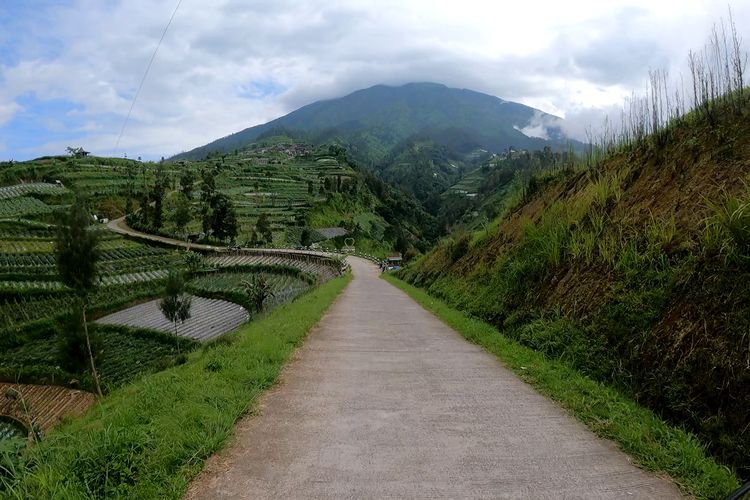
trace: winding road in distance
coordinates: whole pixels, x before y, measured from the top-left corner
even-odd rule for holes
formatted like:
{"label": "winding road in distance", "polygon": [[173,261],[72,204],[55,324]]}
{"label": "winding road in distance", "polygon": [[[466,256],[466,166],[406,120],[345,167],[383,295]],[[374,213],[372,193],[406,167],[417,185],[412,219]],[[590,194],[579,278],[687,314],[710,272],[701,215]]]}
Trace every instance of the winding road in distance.
{"label": "winding road in distance", "polygon": [[225,450],[211,458],[186,495],[187,499],[404,498],[521,498],[662,499],[683,498],[672,482],[637,468],[613,443],[598,438],[568,413],[516,377],[493,356],[470,343],[392,285],[379,278],[377,267],[364,259],[348,257],[355,276],[284,370],[279,384],[263,397],[257,411],[238,422],[233,441]]}

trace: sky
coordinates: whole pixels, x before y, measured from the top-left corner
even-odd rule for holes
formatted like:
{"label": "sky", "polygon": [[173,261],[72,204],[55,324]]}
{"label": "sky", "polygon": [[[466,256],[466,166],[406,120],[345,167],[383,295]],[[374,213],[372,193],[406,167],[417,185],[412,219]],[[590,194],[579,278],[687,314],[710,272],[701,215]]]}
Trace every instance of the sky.
{"label": "sky", "polygon": [[[23,160],[49,154],[63,154],[67,146],[82,146],[95,154],[155,159],[191,149],[244,128],[263,123],[317,100],[333,98],[377,84],[395,85],[426,81],[479,91],[528,105],[565,118],[569,134],[583,140],[588,127],[596,128],[607,114],[614,113],[633,92],[644,91],[649,69],[666,68],[675,80],[686,74],[687,51],[703,47],[713,23],[727,16],[727,0],[552,1],[404,0],[351,1],[333,0],[183,0],[155,58],[118,145],[118,139],[147,65],[177,4],[177,0],[0,0],[0,160]],[[741,0],[730,5],[739,33],[750,35],[750,0]]]}

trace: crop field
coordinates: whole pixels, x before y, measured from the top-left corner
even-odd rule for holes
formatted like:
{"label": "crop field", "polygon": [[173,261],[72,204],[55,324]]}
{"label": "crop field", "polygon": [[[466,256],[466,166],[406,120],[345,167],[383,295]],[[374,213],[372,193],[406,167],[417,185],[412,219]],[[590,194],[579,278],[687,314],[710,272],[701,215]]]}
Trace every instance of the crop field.
{"label": "crop field", "polygon": [[49,214],[53,212],[53,208],[36,198],[30,197],[18,197],[14,198],[0,199],[0,218],[24,216],[33,216],[43,214]]}
{"label": "crop field", "polygon": [[331,258],[316,258],[311,256],[301,255],[297,256],[291,253],[255,252],[250,251],[231,254],[222,254],[214,255],[208,258],[208,263],[214,267],[251,266],[263,265],[270,266],[278,265],[295,267],[307,273],[318,277],[319,281],[326,281],[338,275],[342,265]]}
{"label": "crop field", "polygon": [[[218,172],[216,179],[216,189],[229,197],[237,210],[239,231],[237,241],[243,244],[248,242],[259,216],[266,213],[271,224],[274,246],[295,246],[299,244],[299,233],[292,230],[309,210],[312,204],[326,197],[320,192],[326,178],[331,182],[348,180],[352,174],[350,167],[340,164],[336,158],[309,150],[299,150],[283,143],[272,147],[257,146],[233,155],[196,162],[183,162],[183,168],[193,169],[196,173],[205,168],[216,168]],[[189,232],[200,232],[200,223],[196,219],[188,226]]]}
{"label": "crop field", "polygon": [[[55,386],[48,386],[24,384],[0,383],[0,417],[10,417],[27,425],[30,420],[43,431],[47,431],[66,417],[79,416],[86,412],[96,401],[94,394],[84,391]],[[21,397],[26,407],[25,410],[21,403]]]}
{"label": "crop field", "polygon": [[[116,326],[94,324],[91,328],[99,339],[100,353],[97,363],[101,381],[106,387],[114,388],[130,382],[139,375],[160,370],[173,365],[179,355],[192,349],[195,344],[188,339],[178,339],[153,332],[129,329]],[[23,344],[0,352],[0,372],[4,374],[13,374],[14,378],[26,378],[31,373],[31,382],[38,378],[45,382],[55,377],[59,385],[71,382],[71,375],[59,369],[64,365],[58,337],[53,335],[28,341]]]}
{"label": "crop field", "polygon": [[304,280],[288,274],[263,272],[257,273],[233,272],[216,272],[195,279],[191,284],[194,289],[208,293],[216,293],[227,292],[241,294],[245,293],[243,285],[244,281],[250,280],[253,275],[262,277],[268,282],[274,295],[264,302],[264,309],[269,310],[276,306],[294,299],[301,294],[310,289],[311,284]]}
{"label": "crop field", "polygon": [[[209,340],[234,330],[249,319],[249,314],[242,306],[226,301],[193,296],[191,302],[191,318],[177,326],[176,335],[199,341]],[[98,324],[113,325],[120,325],[161,331],[167,333],[175,332],[174,325],[166,319],[159,307],[159,300],[153,300],[106,316],[98,320]]]}
{"label": "crop field", "polygon": [[0,187],[0,200],[22,197],[29,194],[65,194],[69,191],[61,186],[51,183],[26,183],[10,186]]}
{"label": "crop field", "polygon": [[[104,166],[77,166],[74,162],[49,160],[25,165],[25,172],[17,163],[10,170],[0,170],[0,178],[9,176],[16,182],[0,188],[0,346],[0,380],[16,381],[20,378],[35,382],[65,384],[86,374],[67,374],[59,369],[64,360],[60,358],[59,327],[75,302],[75,298],[59,279],[54,251],[56,231],[52,211],[68,206],[71,200],[70,190],[50,182],[32,182],[42,177],[62,179],[65,186],[80,188],[90,181],[97,191],[86,193],[96,201],[99,192],[122,188],[125,174]],[[89,228],[99,236],[99,284],[89,299],[89,314],[95,316],[159,294],[168,269],[183,262],[174,251],[130,241],[110,231],[103,224],[94,224]],[[113,387],[131,380],[140,373],[167,367],[178,350],[174,343],[124,331],[102,333],[101,377],[105,385]],[[46,393],[58,397],[56,386]],[[7,424],[7,434],[12,434],[12,424]],[[104,205],[112,201],[99,198]],[[106,167],[106,173],[94,171]],[[113,180],[107,188],[107,179]],[[61,398],[60,408],[65,406]]]}
{"label": "crop field", "polygon": [[[178,337],[158,306],[169,269],[185,268],[184,253],[127,239],[92,221],[96,213],[100,219],[122,217],[127,197],[138,206],[154,184],[157,164],[118,159],[50,157],[27,162],[0,165],[0,382],[31,384],[26,386],[46,395],[35,404],[47,415],[66,408],[70,390],[59,386],[93,389],[93,381],[86,365],[71,365],[62,342],[66,319],[77,300],[59,279],[55,254],[57,213],[72,204],[74,190],[86,194],[93,215],[90,230],[98,233],[98,284],[88,298],[87,314],[98,348],[97,366],[105,391],[128,383],[145,373],[158,371],[180,362],[200,342],[220,336],[251,319],[243,305],[249,300],[241,282],[259,273],[270,283],[273,294],[264,303],[265,310],[295,298],[317,284],[338,275],[341,263],[321,257],[267,252],[208,257],[206,264],[223,268],[200,273],[187,284],[193,294],[192,318],[178,326]],[[297,244],[301,234],[299,219],[320,196],[321,184],[347,178],[350,172],[333,158],[304,154],[256,154],[255,150],[218,160],[164,165],[170,191],[178,189],[181,170],[192,170],[196,178],[189,201],[193,218],[187,229],[200,232],[199,207],[202,168],[217,168],[216,189],[230,198],[237,210],[241,241],[249,236],[262,213],[270,219],[274,244]],[[12,420],[3,420],[0,408],[0,440],[18,434]],[[165,232],[170,233],[169,203],[165,204]],[[266,266],[255,271],[246,266]]]}

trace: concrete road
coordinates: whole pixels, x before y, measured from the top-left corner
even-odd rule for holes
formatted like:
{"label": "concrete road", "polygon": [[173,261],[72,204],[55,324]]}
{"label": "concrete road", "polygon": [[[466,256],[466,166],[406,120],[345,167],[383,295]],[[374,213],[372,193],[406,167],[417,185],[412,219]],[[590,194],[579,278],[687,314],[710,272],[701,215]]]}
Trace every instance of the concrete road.
{"label": "concrete road", "polygon": [[256,416],[248,416],[238,424],[232,445],[212,458],[187,493],[189,499],[396,498],[660,498],[681,498],[677,488],[667,480],[638,469],[611,443],[600,439],[555,404],[543,397],[501,365],[496,358],[465,340],[398,289],[378,278],[376,266],[362,259],[350,258],[355,277],[283,372],[281,383],[264,397]]}

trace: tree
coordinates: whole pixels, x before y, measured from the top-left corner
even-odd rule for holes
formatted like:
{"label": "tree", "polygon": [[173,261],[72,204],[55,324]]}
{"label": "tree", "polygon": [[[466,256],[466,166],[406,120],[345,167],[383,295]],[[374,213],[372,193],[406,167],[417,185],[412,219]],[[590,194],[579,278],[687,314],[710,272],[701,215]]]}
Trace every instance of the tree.
{"label": "tree", "polygon": [[195,181],[195,176],[192,170],[186,167],[185,167],[180,177],[180,190],[183,195],[188,199],[192,198],[193,189],[193,185]]}
{"label": "tree", "polygon": [[201,170],[201,177],[202,181],[201,188],[201,201],[206,204],[210,203],[215,194],[216,189],[215,184],[215,177],[216,173],[213,169],[205,168]]}
{"label": "tree", "polygon": [[196,252],[188,251],[184,258],[184,262],[187,267],[189,273],[193,274],[207,266],[206,265],[206,262],[204,257],[200,254]]}
{"label": "tree", "polygon": [[265,300],[270,297],[274,296],[272,288],[269,282],[261,275],[252,275],[251,279],[243,281],[242,285],[249,299],[254,312],[259,313],[262,311]]}
{"label": "tree", "polygon": [[201,209],[201,215],[202,229],[205,234],[209,234],[212,228],[214,222],[213,205],[215,202],[216,193],[215,182],[215,177],[216,173],[213,169],[205,168],[201,170],[201,177],[202,181],[201,188],[201,200],[202,204]]}
{"label": "tree", "polygon": [[55,248],[58,272],[63,283],[73,290],[78,299],[75,309],[80,309],[81,319],[90,366],[98,395],[102,396],[101,386],[95,364],[91,338],[86,319],[86,310],[90,293],[96,287],[97,277],[97,264],[100,257],[100,253],[97,247],[98,240],[96,232],[88,230],[91,219],[86,200],[78,193],[74,202],[68,211],[61,218],[58,228]]}
{"label": "tree", "polygon": [[163,226],[163,211],[162,207],[165,194],[168,183],[168,179],[163,164],[160,163],[157,169],[155,183],[151,193],[151,198],[154,203],[152,214],[152,228],[157,231]]}
{"label": "tree", "polygon": [[314,185],[312,180],[308,180],[308,195],[312,196],[313,194],[314,196]]}
{"label": "tree", "polygon": [[[62,366],[66,369],[74,373],[85,371],[90,362],[85,333],[82,309],[81,305],[77,304],[66,317],[62,323],[61,336],[59,344],[59,351],[62,362]],[[92,331],[89,338],[91,346],[91,350],[96,364],[97,356],[101,349],[100,338]]]}
{"label": "tree", "polygon": [[212,201],[211,227],[213,231],[213,235],[222,240],[228,239],[233,241],[236,237],[238,232],[238,223],[235,209],[230,199],[225,195],[220,193],[215,196]]}
{"label": "tree", "polygon": [[170,208],[169,217],[178,234],[182,234],[186,226],[192,219],[190,201],[181,191],[173,194],[169,201],[170,203]]}
{"label": "tree", "polygon": [[175,337],[177,335],[177,322],[184,323],[191,315],[191,296],[185,293],[185,284],[184,279],[181,273],[175,270],[171,270],[167,278],[164,295],[159,305],[161,311],[168,320],[173,323]]}
{"label": "tree", "polygon": [[309,247],[311,245],[312,241],[312,234],[309,228],[305,227],[302,231],[301,236],[301,246],[305,247]]}
{"label": "tree", "polygon": [[256,231],[260,236],[266,243],[272,243],[273,238],[272,233],[270,222],[268,216],[265,212],[260,214],[258,219],[256,223]]}

